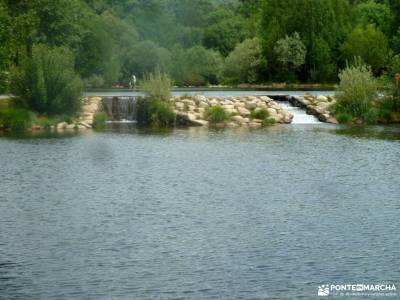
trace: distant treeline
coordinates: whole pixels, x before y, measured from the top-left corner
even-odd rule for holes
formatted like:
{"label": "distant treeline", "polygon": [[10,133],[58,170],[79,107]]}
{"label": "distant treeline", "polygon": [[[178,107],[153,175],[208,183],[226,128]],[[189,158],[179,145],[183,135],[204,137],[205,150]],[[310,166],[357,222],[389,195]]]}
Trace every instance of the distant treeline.
{"label": "distant treeline", "polygon": [[10,70],[21,63],[24,57],[31,56],[36,43],[49,48],[62,47],[70,51],[74,58],[76,70],[89,87],[127,86],[133,74],[140,78],[157,68],[169,74],[177,85],[195,85],[273,82],[334,82],[338,80],[338,71],[357,56],[370,66],[376,76],[384,74],[391,76],[400,72],[400,0],[190,0],[0,0],[0,91],[6,91]]}

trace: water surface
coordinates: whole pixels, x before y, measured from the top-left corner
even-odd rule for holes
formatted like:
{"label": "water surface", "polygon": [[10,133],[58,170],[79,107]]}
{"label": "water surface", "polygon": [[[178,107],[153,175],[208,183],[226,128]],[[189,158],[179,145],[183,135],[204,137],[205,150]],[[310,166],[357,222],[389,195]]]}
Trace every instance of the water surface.
{"label": "water surface", "polygon": [[126,127],[105,132],[95,132],[57,137],[2,137],[0,143],[0,299],[272,299],[315,298],[318,284],[399,280],[400,242],[398,236],[400,221],[400,128],[373,127],[356,132],[343,128],[325,125],[278,125],[260,130],[208,130],[196,128],[155,132]]}

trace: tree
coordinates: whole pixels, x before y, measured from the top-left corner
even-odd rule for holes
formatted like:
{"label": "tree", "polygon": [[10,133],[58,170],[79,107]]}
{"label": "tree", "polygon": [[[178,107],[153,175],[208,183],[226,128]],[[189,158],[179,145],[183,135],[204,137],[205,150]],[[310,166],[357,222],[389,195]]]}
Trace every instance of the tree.
{"label": "tree", "polygon": [[33,47],[31,58],[27,56],[22,60],[21,66],[13,70],[11,78],[11,89],[14,95],[18,96],[19,100],[22,105],[39,113],[50,115],[68,114],[70,115],[76,113],[80,107],[80,99],[83,85],[80,79],[74,71],[74,59],[71,51],[65,48],[50,48],[44,45],[37,45]]}
{"label": "tree", "polygon": [[127,55],[123,64],[123,76],[126,78],[130,78],[134,73],[138,76],[143,78],[147,74],[158,68],[162,72],[169,73],[171,65],[171,57],[170,52],[166,49],[157,45],[151,41],[143,41],[136,44],[135,46],[131,48]]}
{"label": "tree", "polygon": [[239,16],[235,14],[230,10],[224,9],[222,8],[210,14],[208,18],[208,25],[204,31],[203,43],[207,48],[211,48],[220,52],[222,55],[227,56],[235,47],[239,43],[243,41],[245,37],[244,26],[244,19]]}
{"label": "tree", "polygon": [[286,36],[285,38],[278,40],[274,49],[276,56],[277,54],[277,59],[286,71],[294,71],[304,64],[306,54],[306,50],[305,46],[301,40],[299,35],[296,31],[292,36]]}
{"label": "tree", "polygon": [[349,61],[353,61],[355,57],[359,57],[367,64],[371,66],[374,73],[378,75],[386,65],[389,55],[389,47],[387,37],[374,25],[368,25],[364,28],[360,26],[356,28],[349,34],[341,48],[344,56]]}
{"label": "tree", "polygon": [[223,71],[223,75],[225,80],[229,82],[236,83],[253,83],[257,81],[260,77],[261,73],[266,70],[267,62],[264,58],[262,52],[261,42],[257,37],[252,39],[248,39],[237,45],[233,51],[229,55],[226,59]]}
{"label": "tree", "polygon": [[390,6],[385,3],[378,3],[374,0],[368,0],[368,1],[361,3],[357,5],[357,14],[359,21],[359,23],[364,25],[373,24],[378,28],[384,32],[389,34],[393,20],[393,16],[390,9]]}
{"label": "tree", "polygon": [[205,48],[201,46],[196,46],[191,48],[186,49],[179,47],[172,49],[172,58],[174,63],[171,68],[173,77],[178,85],[193,86],[203,86],[212,83],[217,83],[217,79],[222,63],[221,55],[216,51]]}

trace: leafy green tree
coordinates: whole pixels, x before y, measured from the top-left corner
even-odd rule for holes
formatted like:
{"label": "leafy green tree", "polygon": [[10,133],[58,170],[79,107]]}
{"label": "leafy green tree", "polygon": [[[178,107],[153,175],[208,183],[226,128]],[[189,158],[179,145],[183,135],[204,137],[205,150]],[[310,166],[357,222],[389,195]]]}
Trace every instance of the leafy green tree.
{"label": "leafy green tree", "polygon": [[138,43],[133,47],[129,51],[125,60],[123,64],[123,74],[124,78],[130,78],[132,74],[136,74],[136,76],[142,77],[156,69],[160,69],[162,73],[163,72],[168,73],[170,69],[171,65],[171,57],[170,52],[166,49],[157,45],[151,41],[143,41]]}
{"label": "leafy green tree", "polygon": [[387,38],[375,25],[368,25],[364,28],[359,26],[350,33],[341,48],[344,56],[348,61],[353,61],[355,57],[359,57],[367,64],[371,66],[375,74],[379,74],[382,69],[386,66],[390,51]]}
{"label": "leafy green tree", "polygon": [[243,18],[230,10],[224,9],[219,9],[208,16],[208,25],[204,31],[203,43],[207,48],[211,48],[218,51],[225,56],[229,54],[235,47],[239,43],[243,41],[245,37],[245,33],[243,29],[245,22]]}
{"label": "leafy green tree", "polygon": [[13,70],[11,85],[11,89],[14,95],[18,96],[20,104],[39,113],[48,115],[73,114],[79,110],[80,106],[80,99],[82,91],[82,83],[80,79],[74,71],[74,58],[71,52],[65,48],[50,48],[44,45],[33,46],[32,57],[25,57],[22,61],[21,66]]}
{"label": "leafy green tree", "polygon": [[296,31],[292,36],[286,36],[285,38],[278,40],[274,49],[276,55],[279,62],[283,67],[285,71],[294,71],[304,64],[306,55],[306,50],[305,46],[301,40],[299,35]]}
{"label": "leafy green tree", "polygon": [[257,37],[252,39],[248,39],[240,44],[238,44],[225,60],[225,64],[223,70],[223,76],[226,81],[234,83],[252,83],[256,82],[259,78],[260,74],[265,70],[267,66],[267,62],[263,56],[261,44],[260,40]]}
{"label": "leafy green tree", "polygon": [[374,0],[368,0],[357,5],[357,15],[359,19],[359,23],[364,25],[373,24],[378,28],[384,32],[389,34],[393,21],[393,17],[389,5],[385,3],[380,3]]}
{"label": "leafy green tree", "polygon": [[172,59],[174,63],[172,66],[172,74],[177,84],[187,86],[203,86],[212,83],[217,83],[217,78],[222,65],[222,59],[220,54],[215,51],[207,49],[201,46],[196,46],[188,49],[185,49],[181,47],[177,47],[172,50]]}

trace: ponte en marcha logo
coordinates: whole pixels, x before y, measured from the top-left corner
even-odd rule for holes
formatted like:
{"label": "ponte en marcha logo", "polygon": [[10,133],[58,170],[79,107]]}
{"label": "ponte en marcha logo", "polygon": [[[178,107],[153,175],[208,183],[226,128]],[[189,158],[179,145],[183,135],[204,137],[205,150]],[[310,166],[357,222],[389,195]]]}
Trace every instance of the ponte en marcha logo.
{"label": "ponte en marcha logo", "polygon": [[397,296],[397,286],[393,283],[364,284],[358,284],[324,284],[318,286],[318,296],[379,296]]}

